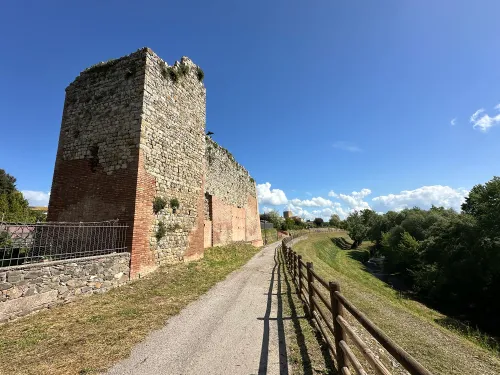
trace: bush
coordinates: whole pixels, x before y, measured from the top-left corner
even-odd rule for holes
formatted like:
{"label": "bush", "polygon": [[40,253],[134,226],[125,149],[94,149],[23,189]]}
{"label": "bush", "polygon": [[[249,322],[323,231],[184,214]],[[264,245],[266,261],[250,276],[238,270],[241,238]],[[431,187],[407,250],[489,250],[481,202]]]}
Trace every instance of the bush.
{"label": "bush", "polygon": [[204,78],[204,74],[203,70],[199,67],[196,68],[196,73],[197,77],[200,82],[203,82]]}
{"label": "bush", "polygon": [[172,209],[176,209],[179,208],[179,202],[177,198],[172,198],[170,201],[170,206]]}
{"label": "bush", "polygon": [[167,203],[165,199],[161,197],[156,197],[153,202],[153,210],[155,214],[158,214],[161,210],[165,208]]}

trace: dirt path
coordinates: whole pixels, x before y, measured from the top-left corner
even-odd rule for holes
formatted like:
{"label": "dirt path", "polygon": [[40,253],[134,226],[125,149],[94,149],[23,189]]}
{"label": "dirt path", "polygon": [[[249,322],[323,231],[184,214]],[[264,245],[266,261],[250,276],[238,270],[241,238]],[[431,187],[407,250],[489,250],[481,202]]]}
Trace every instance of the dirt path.
{"label": "dirt path", "polygon": [[274,374],[287,375],[289,371],[284,330],[284,323],[281,317],[281,303],[276,296],[281,291],[279,280],[280,276],[275,260],[276,243],[267,246],[257,254],[243,267],[218,284],[198,300],[192,303],[179,314],[168,321],[165,327],[147,337],[145,341],[136,347],[129,358],[118,363],[109,371],[108,375],[128,374],[141,375],[166,374],[171,375],[184,374]]}

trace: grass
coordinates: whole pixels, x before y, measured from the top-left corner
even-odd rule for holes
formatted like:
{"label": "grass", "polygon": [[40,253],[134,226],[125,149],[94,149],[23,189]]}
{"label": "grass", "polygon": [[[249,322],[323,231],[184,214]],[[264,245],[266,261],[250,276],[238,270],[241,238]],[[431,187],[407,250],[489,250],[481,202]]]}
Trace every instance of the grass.
{"label": "grass", "polygon": [[[470,342],[471,337],[464,337],[455,329],[449,330],[439,323],[447,320],[446,316],[416,301],[407,298],[368,272],[360,261],[370,244],[366,243],[359,250],[342,250],[334,244],[334,237],[347,235],[340,233],[322,233],[312,235],[294,245],[294,250],[303,255],[304,259],[313,262],[315,271],[327,280],[334,280],[340,282],[342,293],[388,335],[434,374],[471,374],[492,375],[500,373],[500,363],[498,352],[482,347],[479,342]],[[392,363],[389,357],[383,354],[380,348],[360,326],[355,326],[356,330],[389,367],[393,371],[403,373],[401,368]]]}
{"label": "grass", "polygon": [[319,333],[311,324],[309,320],[305,318],[306,312],[302,303],[298,297],[292,280],[290,276],[286,271],[282,257],[280,257],[280,271],[283,275],[282,281],[283,301],[283,311],[284,315],[291,318],[285,327],[287,340],[288,359],[292,369],[292,373],[309,375],[316,374],[332,375],[336,373],[334,369],[331,355],[328,350]]}
{"label": "grass", "polygon": [[262,240],[265,242],[267,237],[267,243],[272,243],[277,241],[277,232],[276,228],[271,228],[269,229],[261,229]]}
{"label": "grass", "polygon": [[176,314],[189,303],[208,291],[213,285],[222,280],[231,272],[246,263],[258,250],[252,246],[240,244],[206,249],[204,259],[195,262],[162,267],[147,277],[115,289],[105,294],[95,295],[31,315],[10,323],[0,326],[0,374],[21,374],[25,375],[38,374],[99,374],[119,360],[128,356],[132,347],[141,341],[153,330],[161,328],[170,317]]}

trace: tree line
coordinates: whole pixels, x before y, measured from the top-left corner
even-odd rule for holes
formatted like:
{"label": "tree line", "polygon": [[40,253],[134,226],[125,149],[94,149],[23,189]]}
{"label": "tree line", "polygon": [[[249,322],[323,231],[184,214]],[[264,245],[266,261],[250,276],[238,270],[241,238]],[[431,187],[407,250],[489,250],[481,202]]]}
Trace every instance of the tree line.
{"label": "tree line", "polygon": [[9,174],[4,170],[0,168],[0,221],[9,222],[30,222],[45,221],[45,214],[38,211],[32,210],[29,208],[29,204],[21,192],[16,189],[16,178]]}
{"label": "tree line", "polygon": [[441,207],[433,207],[428,210],[417,208],[405,209],[399,212],[390,211],[382,215],[371,210],[354,211],[344,220],[337,223],[339,227],[346,229],[353,242],[351,247],[356,248],[365,240],[373,241],[372,255],[384,256],[384,271],[400,278],[410,289],[414,295],[447,314],[466,321],[496,336],[500,336],[500,253],[500,177],[495,177],[486,183],[474,186],[462,205],[460,213]]}

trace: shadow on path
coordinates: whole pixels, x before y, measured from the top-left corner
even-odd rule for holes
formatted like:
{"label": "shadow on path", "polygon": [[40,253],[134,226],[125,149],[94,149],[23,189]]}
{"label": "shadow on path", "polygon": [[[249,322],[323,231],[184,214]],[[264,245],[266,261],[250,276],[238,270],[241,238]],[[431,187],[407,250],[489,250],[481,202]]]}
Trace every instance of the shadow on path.
{"label": "shadow on path", "polygon": [[[269,339],[270,321],[276,321],[277,325],[279,345],[279,359],[280,375],[288,375],[288,358],[286,348],[286,342],[283,319],[281,283],[281,274],[277,252],[275,249],[274,262],[268,293],[266,311],[263,319],[264,323],[264,330],[261,348],[261,353],[260,358],[258,375],[266,375],[267,371],[269,355]],[[271,318],[272,301],[273,295],[277,295],[277,318]],[[273,290],[275,279],[276,278],[277,293],[273,294]]]}

